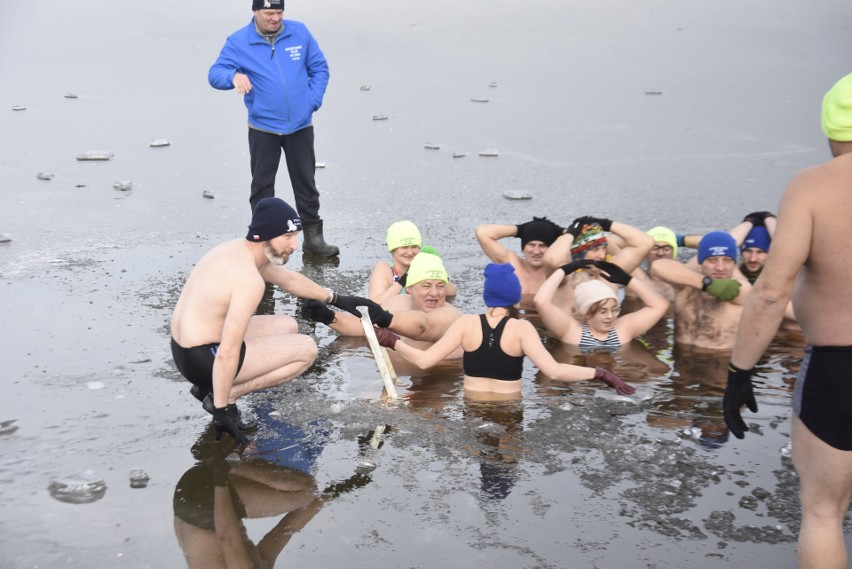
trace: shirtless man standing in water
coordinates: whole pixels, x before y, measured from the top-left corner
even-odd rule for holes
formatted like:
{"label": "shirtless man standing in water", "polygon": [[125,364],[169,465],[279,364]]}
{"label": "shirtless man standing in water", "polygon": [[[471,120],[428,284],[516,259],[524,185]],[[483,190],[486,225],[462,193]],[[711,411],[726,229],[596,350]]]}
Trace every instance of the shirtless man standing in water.
{"label": "shirtless man standing in water", "polygon": [[[512,264],[522,287],[522,294],[531,296],[537,292],[548,276],[544,263],[544,256],[548,249],[565,230],[545,217],[540,218],[534,217],[533,220],[518,225],[484,224],[476,227],[476,237],[482,249],[493,262],[500,264]],[[521,241],[522,257],[499,242],[499,240],[508,237],[518,237]]]}
{"label": "shirtless man standing in water", "polygon": [[742,305],[751,287],[747,281],[736,268],[737,246],[733,237],[725,231],[713,231],[703,236],[698,247],[698,255],[684,264],[672,259],[658,259],[650,267],[651,275],[671,284],[676,291],[674,304],[675,316],[675,334],[676,342],[706,349],[729,350],[733,347],[738,322],[741,315]]}
{"label": "shirtless man standing in water", "polygon": [[800,480],[802,520],[798,543],[798,559],[801,568],[839,569],[848,567],[842,524],[852,496],[852,326],[852,301],[848,283],[852,282],[852,261],[848,254],[848,245],[852,240],[852,127],[852,73],[836,83],[824,98],[822,121],[834,159],[796,174],[781,200],[777,227],[767,261],[744,307],[729,370],[723,406],[726,423],[738,439],[749,429],[740,415],[742,405],[757,413],[751,378],[755,366],[770,343],[791,297],[808,345],[795,387],[792,423],[792,458]]}
{"label": "shirtless man standing in water", "polygon": [[243,422],[235,401],[245,394],[284,383],[305,372],[313,363],[317,355],[317,346],[312,338],[299,334],[296,321],[287,315],[254,315],[263,296],[266,282],[274,283],[293,295],[325,301],[352,311],[363,299],[339,296],[302,275],[282,267],[297,248],[297,236],[302,226],[296,211],[282,200],[274,197],[261,200],[255,208],[247,237],[226,242],[207,252],[198,262],[188,277],[174,310],[171,325],[171,350],[178,369],[193,385],[192,394],[204,402],[205,409],[212,413],[218,441],[223,431],[228,432],[239,443],[249,442],[242,431],[254,427]]}

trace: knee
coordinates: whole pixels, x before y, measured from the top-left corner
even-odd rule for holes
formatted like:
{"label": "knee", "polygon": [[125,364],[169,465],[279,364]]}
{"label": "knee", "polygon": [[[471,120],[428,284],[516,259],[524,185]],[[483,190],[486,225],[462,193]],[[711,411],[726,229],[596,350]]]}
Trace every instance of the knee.
{"label": "knee", "polygon": [[305,364],[305,369],[311,366],[317,358],[318,354],[318,347],[313,338],[305,335],[300,335],[301,342],[300,351],[301,356],[300,358]]}
{"label": "knee", "polygon": [[307,336],[308,342],[308,352],[311,363],[315,361],[318,355],[318,347],[315,341],[311,338]]}

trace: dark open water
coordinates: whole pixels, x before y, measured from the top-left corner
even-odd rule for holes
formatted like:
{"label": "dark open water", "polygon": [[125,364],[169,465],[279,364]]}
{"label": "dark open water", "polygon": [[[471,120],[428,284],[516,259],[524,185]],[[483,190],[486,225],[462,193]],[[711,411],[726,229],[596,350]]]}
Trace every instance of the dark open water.
{"label": "dark open water", "polygon": [[[209,89],[205,76],[226,35],[250,19],[249,2],[198,7],[159,1],[122,5],[82,0],[61,7],[6,2],[0,26],[0,226],[13,240],[0,245],[1,384],[0,421],[18,419],[16,432],[0,436],[0,567],[214,567],[198,559],[214,494],[225,521],[244,508],[246,537],[279,566],[464,567],[786,567],[795,565],[796,479],[782,450],[789,439],[789,401],[800,349],[778,344],[764,360],[759,413],[750,418],[763,434],[729,441],[719,409],[725,358],[683,353],[671,346],[671,322],[663,322],[636,349],[610,362],[625,376],[641,381],[651,398],[639,405],[598,398],[595,386],[558,387],[528,366],[522,403],[482,404],[463,399],[458,367],[417,374],[400,367],[400,405],[379,403],[380,379],[364,345],[303,324],[321,345],[321,359],[305,377],[251,400],[262,422],[257,445],[229,475],[241,505],[211,489],[227,447],[209,441],[208,422],[170,364],[166,323],[184,277],[199,255],[215,243],[242,234],[248,218],[248,173],[244,109],[238,96]],[[288,17],[307,22],[331,61],[332,84],[315,122],[326,237],[344,250],[339,266],[305,264],[297,254],[292,267],[340,291],[361,292],[371,265],[384,255],[384,231],[391,222],[410,217],[441,252],[461,291],[456,303],[465,311],[479,311],[483,257],[472,234],[478,222],[517,222],[542,214],[565,224],[579,214],[603,214],[645,228],[660,224],[695,232],[732,226],[749,210],[773,209],[792,173],[829,156],[818,122],[820,97],[848,69],[850,9],[845,1],[715,2],[397,1],[371,4],[322,1],[288,3]],[[87,504],[66,504],[49,496],[51,479],[93,468],[108,486],[103,499]],[[294,314],[294,299],[279,293],[262,309]],[[139,466],[152,477],[146,489],[129,488],[128,471]],[[77,153],[106,150],[116,155],[107,163],[77,162]],[[534,199],[516,203],[501,196],[507,190],[530,192]],[[356,475],[356,463],[367,458],[378,465],[370,475]],[[113,182],[132,180],[131,192],[114,191]],[[169,148],[149,148],[154,138],[169,139]],[[381,446],[370,434],[388,424]],[[495,147],[499,158],[476,156]],[[683,429],[701,428],[691,440]]]}

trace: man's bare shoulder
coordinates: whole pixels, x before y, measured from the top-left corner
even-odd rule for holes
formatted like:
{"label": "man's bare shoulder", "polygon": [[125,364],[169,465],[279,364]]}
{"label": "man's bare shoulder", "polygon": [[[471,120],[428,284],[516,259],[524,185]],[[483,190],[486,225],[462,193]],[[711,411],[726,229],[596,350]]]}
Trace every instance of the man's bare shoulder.
{"label": "man's bare shoulder", "polygon": [[217,282],[224,286],[231,282],[231,287],[237,289],[247,283],[259,282],[263,281],[251,251],[246,246],[244,240],[237,239],[220,244],[209,251],[200,259],[193,272],[203,277],[205,281],[212,281]]}

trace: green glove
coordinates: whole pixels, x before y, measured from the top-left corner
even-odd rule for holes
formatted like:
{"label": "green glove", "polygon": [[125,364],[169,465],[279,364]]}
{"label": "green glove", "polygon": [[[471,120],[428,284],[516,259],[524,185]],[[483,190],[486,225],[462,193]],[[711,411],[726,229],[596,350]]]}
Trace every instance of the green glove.
{"label": "green glove", "polygon": [[735,299],[739,294],[741,284],[738,280],[732,279],[714,279],[706,278],[702,290],[723,301],[729,301]]}

